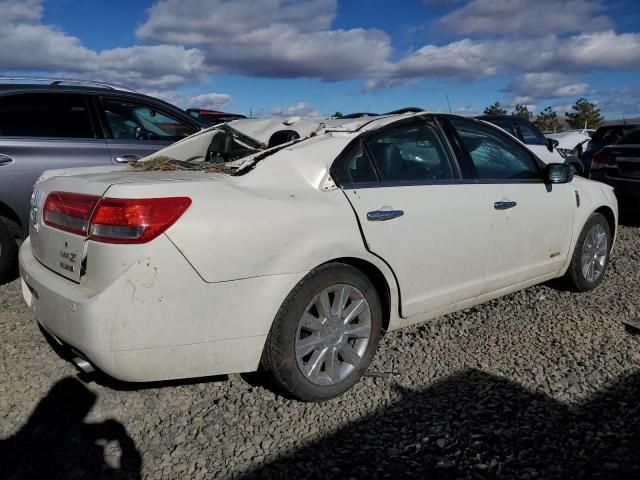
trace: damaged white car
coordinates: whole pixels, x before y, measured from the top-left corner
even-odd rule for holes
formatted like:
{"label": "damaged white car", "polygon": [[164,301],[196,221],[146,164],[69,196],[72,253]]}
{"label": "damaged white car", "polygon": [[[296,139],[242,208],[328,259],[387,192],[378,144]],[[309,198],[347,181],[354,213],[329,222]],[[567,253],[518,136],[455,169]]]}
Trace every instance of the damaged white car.
{"label": "damaged white car", "polygon": [[73,351],[81,367],[94,367],[124,381],[150,381],[263,370],[288,394],[306,401],[322,401],[345,392],[365,373],[382,333],[433,318],[557,277],[566,276],[578,290],[590,290],[603,281],[617,226],[617,205],[611,187],[573,176],[568,164],[545,165],[522,144],[499,128],[472,119],[423,112],[343,121],[334,126],[320,121],[304,136],[268,150],[264,137],[256,138],[233,127],[235,122],[200,132],[133,166],[47,171],[35,186],[32,202],[30,236],[20,249],[23,294],[40,325],[56,340]]}

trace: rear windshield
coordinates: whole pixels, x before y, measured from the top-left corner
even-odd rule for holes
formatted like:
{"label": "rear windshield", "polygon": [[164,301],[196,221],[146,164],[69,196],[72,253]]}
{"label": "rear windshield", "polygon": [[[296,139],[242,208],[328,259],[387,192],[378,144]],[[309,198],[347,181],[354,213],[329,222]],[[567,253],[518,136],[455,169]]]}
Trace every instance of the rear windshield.
{"label": "rear windshield", "polygon": [[592,140],[596,142],[611,143],[615,143],[631,131],[640,127],[637,125],[617,125],[615,126],[611,126],[599,127],[593,135]]}
{"label": "rear windshield", "polygon": [[618,142],[618,144],[629,144],[640,145],[640,128],[637,128],[629,133]]}

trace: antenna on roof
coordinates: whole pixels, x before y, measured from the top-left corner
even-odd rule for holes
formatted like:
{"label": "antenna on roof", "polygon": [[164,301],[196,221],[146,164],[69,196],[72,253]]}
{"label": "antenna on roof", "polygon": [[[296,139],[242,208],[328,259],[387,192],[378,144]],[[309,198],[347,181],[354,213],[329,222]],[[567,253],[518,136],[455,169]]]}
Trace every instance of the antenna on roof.
{"label": "antenna on roof", "polygon": [[452,113],[449,98],[448,93],[446,89],[445,90],[445,94],[448,106],[448,109],[450,114]]}

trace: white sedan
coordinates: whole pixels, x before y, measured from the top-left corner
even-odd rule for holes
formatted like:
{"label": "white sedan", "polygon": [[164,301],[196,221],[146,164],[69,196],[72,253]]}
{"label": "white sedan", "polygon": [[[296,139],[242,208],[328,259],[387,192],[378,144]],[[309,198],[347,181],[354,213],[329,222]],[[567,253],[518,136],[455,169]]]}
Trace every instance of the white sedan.
{"label": "white sedan", "polygon": [[80,367],[94,367],[124,381],[151,381],[263,370],[288,394],[306,401],[322,401],[345,392],[365,373],[383,332],[422,322],[563,275],[580,291],[591,290],[603,280],[617,229],[617,204],[610,186],[573,176],[567,164],[544,164],[522,144],[499,128],[473,119],[423,112],[361,119],[334,126],[324,125],[308,137],[262,151],[244,135],[225,124],[199,133],[168,148],[140,165],[45,172],[34,188],[29,239],[20,248],[20,263],[24,297],[42,328],[74,353]]}

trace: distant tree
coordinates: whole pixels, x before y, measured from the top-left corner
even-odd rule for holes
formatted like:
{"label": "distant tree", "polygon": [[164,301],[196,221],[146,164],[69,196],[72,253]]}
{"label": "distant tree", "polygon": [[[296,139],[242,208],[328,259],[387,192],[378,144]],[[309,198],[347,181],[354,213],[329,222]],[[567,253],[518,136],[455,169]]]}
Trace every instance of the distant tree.
{"label": "distant tree", "polygon": [[553,110],[551,106],[547,106],[542,112],[540,112],[534,123],[543,132],[554,132],[561,128],[557,113]]}
{"label": "distant tree", "polygon": [[531,120],[533,116],[533,115],[526,105],[524,105],[516,104],[515,109],[513,113],[513,115],[523,118],[527,120]]}
{"label": "distant tree", "polygon": [[494,104],[484,109],[484,114],[495,115],[505,115],[507,114],[507,110],[503,109],[500,104],[500,102],[495,102]]}
{"label": "distant tree", "polygon": [[336,111],[334,115],[334,117],[339,118],[343,116],[342,112],[338,111]]}
{"label": "distant tree", "polygon": [[579,98],[572,107],[573,112],[565,112],[565,117],[568,124],[574,129],[591,128],[595,128],[602,124],[604,117],[600,114],[600,110],[595,103],[589,101],[585,98]]}

